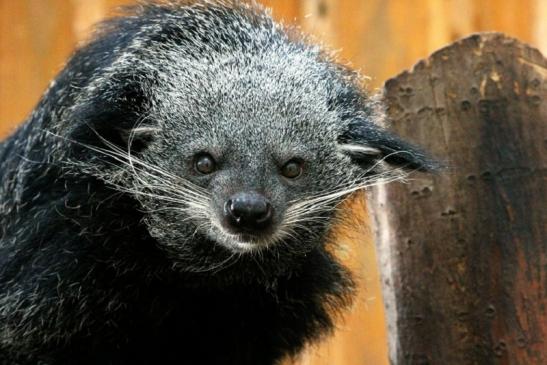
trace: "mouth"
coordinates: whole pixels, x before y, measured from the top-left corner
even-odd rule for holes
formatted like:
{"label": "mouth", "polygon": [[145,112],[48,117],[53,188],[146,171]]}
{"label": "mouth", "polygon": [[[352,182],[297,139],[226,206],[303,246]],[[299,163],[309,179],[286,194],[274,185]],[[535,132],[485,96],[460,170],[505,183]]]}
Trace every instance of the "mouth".
{"label": "mouth", "polygon": [[209,237],[213,240],[229,250],[241,253],[257,252],[267,249],[279,241],[283,238],[283,234],[277,231],[269,232],[248,232],[244,231],[240,232],[232,232],[228,230],[220,224],[214,222],[209,233]]}
{"label": "mouth", "polygon": [[259,235],[247,233],[241,233],[237,234],[229,233],[227,234],[223,232],[225,237],[222,241],[228,244],[231,249],[235,248],[240,251],[246,252],[255,251],[259,251],[265,249],[271,245],[274,241],[271,235]]}
{"label": "mouth", "polygon": [[242,253],[255,252],[261,251],[261,250],[265,248],[260,246],[262,245],[256,243],[240,241],[231,241],[230,244],[230,249],[234,251]]}
{"label": "mouth", "polygon": [[229,225],[222,224],[222,231],[232,236],[237,236],[240,241],[247,242],[258,242],[267,241],[269,237],[275,236],[277,229],[276,227],[272,226],[265,228],[260,229],[246,228],[235,228]]}

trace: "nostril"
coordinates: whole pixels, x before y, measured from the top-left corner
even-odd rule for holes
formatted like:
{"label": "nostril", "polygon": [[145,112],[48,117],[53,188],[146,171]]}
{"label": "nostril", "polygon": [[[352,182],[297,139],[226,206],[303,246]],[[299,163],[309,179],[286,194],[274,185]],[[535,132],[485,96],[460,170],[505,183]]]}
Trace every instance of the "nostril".
{"label": "nostril", "polygon": [[256,223],[264,223],[268,221],[272,216],[272,207],[270,203],[266,201],[266,203],[262,210],[258,212],[257,211],[256,219]]}
{"label": "nostril", "polygon": [[224,207],[225,213],[227,215],[232,218],[233,218],[238,224],[241,219],[240,212],[237,210],[233,200],[229,199],[230,200],[227,200]]}

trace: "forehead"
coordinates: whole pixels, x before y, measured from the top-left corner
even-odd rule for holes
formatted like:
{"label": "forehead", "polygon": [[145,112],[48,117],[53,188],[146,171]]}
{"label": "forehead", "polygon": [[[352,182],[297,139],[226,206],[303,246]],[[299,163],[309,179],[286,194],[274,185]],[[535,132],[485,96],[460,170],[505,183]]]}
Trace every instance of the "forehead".
{"label": "forehead", "polygon": [[262,54],[242,57],[231,55],[209,59],[188,61],[182,60],[171,60],[170,69],[160,80],[164,87],[159,88],[156,106],[159,113],[164,115],[166,120],[172,123],[177,122],[185,126],[184,131],[188,138],[198,139],[202,138],[237,141],[242,140],[249,144],[256,144],[256,148],[274,143],[287,146],[294,145],[311,144],[332,139],[336,134],[338,126],[336,113],[329,109],[333,81],[327,66],[317,61],[316,56],[275,52],[267,52]]}

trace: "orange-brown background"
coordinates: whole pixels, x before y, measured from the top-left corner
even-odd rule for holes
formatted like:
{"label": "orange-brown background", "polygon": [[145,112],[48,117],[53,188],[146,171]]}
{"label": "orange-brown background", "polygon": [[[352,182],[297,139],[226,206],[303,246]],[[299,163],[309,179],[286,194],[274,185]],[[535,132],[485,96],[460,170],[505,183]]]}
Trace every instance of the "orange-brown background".
{"label": "orange-brown background", "polygon": [[[350,62],[371,78],[368,87],[372,89],[379,87],[384,80],[411,66],[434,50],[460,37],[476,31],[502,31],[532,44],[547,54],[547,0],[262,0],[267,5],[273,7],[274,16],[287,22],[299,24],[305,30],[329,46],[341,50],[340,57]],[[114,8],[122,4],[131,4],[133,0],[0,0],[0,139],[24,119],[77,43],[88,35],[91,24],[111,14]],[[369,231],[363,223],[353,234],[339,229],[335,236],[340,248],[338,254],[354,271],[359,279],[360,292],[353,309],[340,321],[334,336],[309,349],[295,362],[301,365],[382,365],[388,363],[384,314],[374,248]],[[362,198],[351,201],[354,214],[363,222],[367,220]]]}

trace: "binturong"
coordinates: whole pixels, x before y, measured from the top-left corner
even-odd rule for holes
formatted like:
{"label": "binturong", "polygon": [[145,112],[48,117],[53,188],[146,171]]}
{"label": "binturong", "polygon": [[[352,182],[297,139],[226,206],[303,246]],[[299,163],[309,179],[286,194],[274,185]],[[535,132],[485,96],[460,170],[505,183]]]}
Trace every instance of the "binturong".
{"label": "binturong", "polygon": [[381,106],[365,94],[361,78],[295,30],[272,21],[270,13],[255,3],[222,1],[162,2],[138,5],[99,26],[93,39],[77,50],[54,81],[25,123],[0,145],[0,364],[275,364],[331,330],[335,313],[352,302],[353,277],[333,256],[328,237],[340,202],[351,192],[405,176],[404,170],[429,170],[435,166],[424,153],[382,129]]}

